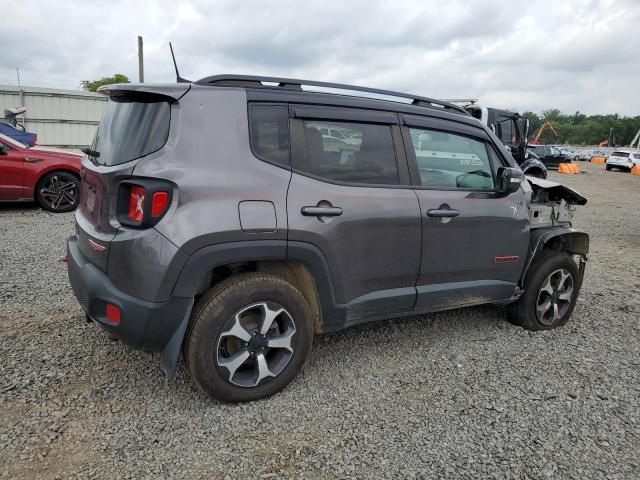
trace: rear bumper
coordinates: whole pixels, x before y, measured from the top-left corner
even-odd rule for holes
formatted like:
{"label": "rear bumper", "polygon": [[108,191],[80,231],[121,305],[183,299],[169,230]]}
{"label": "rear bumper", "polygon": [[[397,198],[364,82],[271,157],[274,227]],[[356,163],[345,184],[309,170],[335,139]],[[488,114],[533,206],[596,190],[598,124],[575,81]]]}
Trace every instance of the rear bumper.
{"label": "rear bumper", "polygon": [[[167,302],[149,302],[130,295],[116,288],[106,274],[93,265],[82,253],[78,246],[78,236],[72,235],[67,242],[67,262],[69,279],[75,296],[89,317],[111,333],[133,348],[149,351],[162,351],[178,328],[193,302],[192,298],[171,297]],[[114,326],[106,317],[106,303],[118,306],[121,312],[120,323]]]}
{"label": "rear bumper", "polygon": [[626,168],[631,169],[634,165],[634,163],[625,159],[626,160],[614,160],[608,159],[606,163],[609,165],[617,167]]}

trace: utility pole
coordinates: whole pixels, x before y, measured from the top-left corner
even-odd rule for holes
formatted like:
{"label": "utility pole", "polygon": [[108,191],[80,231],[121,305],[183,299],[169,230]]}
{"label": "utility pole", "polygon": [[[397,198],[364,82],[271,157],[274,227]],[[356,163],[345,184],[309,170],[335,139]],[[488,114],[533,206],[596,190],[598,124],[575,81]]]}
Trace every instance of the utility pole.
{"label": "utility pole", "polygon": [[139,81],[140,83],[144,83],[144,73],[143,52],[143,40],[142,36],[138,36],[138,51]]}

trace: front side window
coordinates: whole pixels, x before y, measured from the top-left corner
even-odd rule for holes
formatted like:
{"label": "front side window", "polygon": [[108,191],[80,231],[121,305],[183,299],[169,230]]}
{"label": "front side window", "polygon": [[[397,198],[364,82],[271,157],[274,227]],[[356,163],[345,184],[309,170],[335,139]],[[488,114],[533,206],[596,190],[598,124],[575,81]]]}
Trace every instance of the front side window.
{"label": "front side window", "polygon": [[395,184],[399,183],[397,164],[390,125],[382,125],[346,122],[331,122],[311,120],[305,120],[303,123],[309,163],[309,173],[337,182],[362,184],[383,185]]}
{"label": "front side window", "polygon": [[251,145],[254,152],[258,157],[273,162],[284,165],[289,165],[289,136],[288,113],[287,107],[283,105],[252,105],[250,109],[250,127]]}
{"label": "front side window", "polygon": [[485,143],[471,138],[455,134],[415,128],[409,128],[410,135],[415,153],[421,186],[437,188],[450,188],[490,190],[494,188],[493,174]]}

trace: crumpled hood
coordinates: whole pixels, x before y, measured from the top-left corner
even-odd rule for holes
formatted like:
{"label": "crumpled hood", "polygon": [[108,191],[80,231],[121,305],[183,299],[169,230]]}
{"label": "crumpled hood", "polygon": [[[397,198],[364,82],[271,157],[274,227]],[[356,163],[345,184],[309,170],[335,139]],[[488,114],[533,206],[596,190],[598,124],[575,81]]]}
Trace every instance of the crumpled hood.
{"label": "crumpled hood", "polygon": [[548,180],[545,180],[533,177],[526,177],[530,184],[531,184],[534,191],[542,189],[547,192],[551,201],[556,201],[565,200],[568,204],[575,205],[585,205],[588,200],[575,190],[559,183]]}

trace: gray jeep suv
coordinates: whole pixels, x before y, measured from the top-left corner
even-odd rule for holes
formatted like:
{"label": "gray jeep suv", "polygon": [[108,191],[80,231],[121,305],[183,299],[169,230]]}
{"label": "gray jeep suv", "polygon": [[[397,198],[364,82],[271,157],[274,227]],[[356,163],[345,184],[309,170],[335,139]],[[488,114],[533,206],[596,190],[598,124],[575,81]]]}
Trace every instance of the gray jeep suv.
{"label": "gray jeep suv", "polygon": [[459,106],[432,99],[370,88],[287,79],[223,75],[188,83],[160,85],[112,85],[99,90],[110,98],[94,141],[82,163],[80,206],[76,213],[76,232],[68,239],[68,273],[73,290],[87,317],[134,348],[160,352],[163,369],[172,376],[182,354],[191,379],[208,394],[223,401],[246,401],[268,396],[284,388],[301,369],[311,349],[314,334],[337,330],[368,321],[489,303],[506,305],[510,320],[526,329],[541,330],[563,325],[571,315],[581,285],[588,248],[588,235],[571,227],[574,205],[587,203],[578,193],[557,183],[525,177],[494,134]]}

